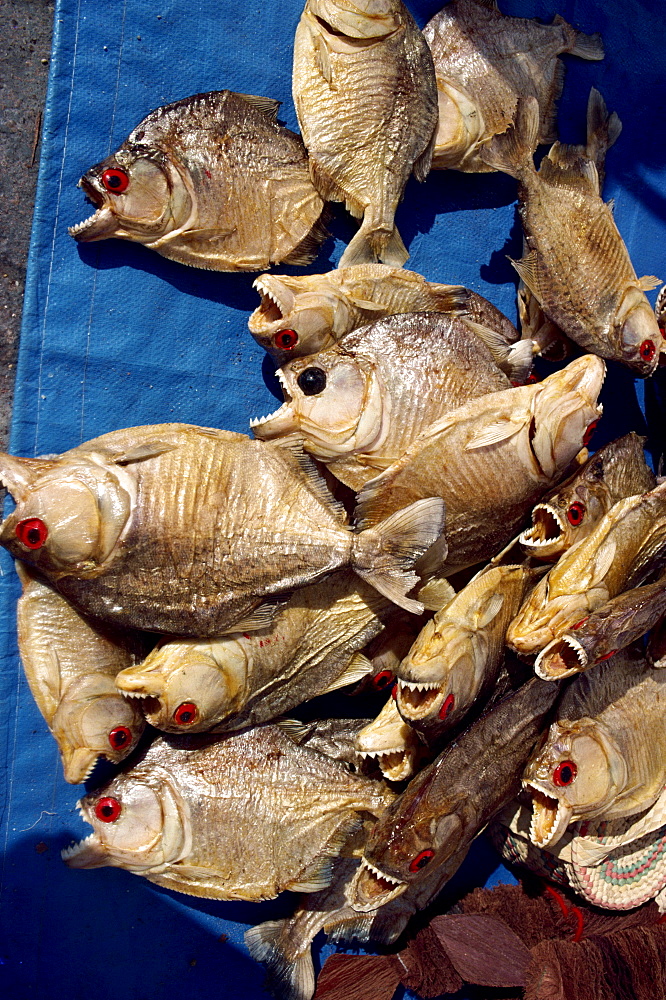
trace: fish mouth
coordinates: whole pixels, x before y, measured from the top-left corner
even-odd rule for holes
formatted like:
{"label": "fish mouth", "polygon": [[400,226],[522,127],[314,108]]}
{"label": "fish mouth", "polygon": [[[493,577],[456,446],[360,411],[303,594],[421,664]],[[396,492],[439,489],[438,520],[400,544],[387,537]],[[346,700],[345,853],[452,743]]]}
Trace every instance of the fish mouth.
{"label": "fish mouth", "polygon": [[589,659],[585,649],[576,639],[569,635],[562,635],[548,644],[538,655],[534,664],[535,673],[544,680],[555,680],[571,676],[586,669]]}
{"label": "fish mouth", "polygon": [[536,505],[532,512],[533,525],[521,533],[519,537],[519,543],[532,555],[538,558],[549,558],[561,554],[565,538],[566,526],[557,511],[550,505],[546,503]]}
{"label": "fish mouth", "polygon": [[547,794],[533,782],[524,780],[523,785],[529,792],[532,798],[533,809],[529,832],[530,839],[535,846],[542,848],[552,846],[560,840],[571,820],[573,814],[573,810],[557,799]]}
{"label": "fish mouth", "polygon": [[439,684],[414,682],[398,679],[396,689],[396,702],[401,715],[406,719],[419,720],[431,715],[437,705],[438,700],[443,697]]}
{"label": "fish mouth", "polygon": [[74,843],[61,851],[61,857],[70,868],[95,868],[108,866],[108,856],[96,834],[92,833],[86,838]]}
{"label": "fish mouth", "polygon": [[261,297],[260,305],[253,312],[247,322],[251,333],[262,335],[269,334],[274,326],[293,310],[295,295],[285,286],[272,280],[270,276],[261,276],[253,281],[253,286]]}
{"label": "fish mouth", "polygon": [[159,727],[160,718],[164,716],[166,712],[166,706],[161,699],[159,694],[155,693],[147,693],[145,691],[128,691],[123,689],[123,696],[134,701],[139,703],[138,707],[148,722]]}
{"label": "fish mouth", "polygon": [[389,749],[381,750],[355,751],[364,759],[375,759],[384,776],[391,781],[400,781],[410,777],[413,772],[413,755],[406,747],[396,747]]}
{"label": "fish mouth", "polygon": [[286,435],[298,430],[298,423],[295,412],[292,406],[292,397],[289,391],[287,381],[279,367],[275,373],[285,396],[285,402],[273,412],[259,418],[251,418],[249,422],[250,428],[257,439],[265,440]]}
{"label": "fish mouth", "polygon": [[91,774],[99,758],[102,754],[98,751],[82,747],[77,747],[70,750],[61,750],[61,754],[65,780],[71,784],[78,784],[84,782]]}
{"label": "fish mouth", "polygon": [[80,179],[79,184],[88,198],[96,207],[96,211],[88,218],[68,228],[69,234],[78,242],[88,242],[108,238],[114,235],[119,227],[117,219],[110,205],[103,194],[97,189],[93,183],[84,176]]}
{"label": "fish mouth", "polygon": [[388,875],[377,868],[363,856],[360,866],[349,886],[347,897],[352,908],[361,912],[371,912],[400,895],[407,889],[408,883]]}

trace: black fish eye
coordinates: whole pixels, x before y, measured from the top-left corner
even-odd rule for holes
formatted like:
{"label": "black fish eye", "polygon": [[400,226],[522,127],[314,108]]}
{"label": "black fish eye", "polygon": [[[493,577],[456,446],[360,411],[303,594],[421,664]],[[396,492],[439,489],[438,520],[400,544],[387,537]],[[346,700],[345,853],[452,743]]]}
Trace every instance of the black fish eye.
{"label": "black fish eye", "polygon": [[321,368],[311,367],[304,370],[297,379],[297,383],[302,392],[307,396],[311,396],[319,394],[325,389],[327,380],[326,374]]}

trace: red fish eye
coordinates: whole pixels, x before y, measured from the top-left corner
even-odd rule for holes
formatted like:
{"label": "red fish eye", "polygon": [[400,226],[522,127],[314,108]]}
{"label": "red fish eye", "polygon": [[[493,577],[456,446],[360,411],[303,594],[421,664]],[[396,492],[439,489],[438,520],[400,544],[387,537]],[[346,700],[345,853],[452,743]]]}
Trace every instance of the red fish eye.
{"label": "red fish eye", "polygon": [[439,712],[439,716],[440,720],[445,720],[448,715],[453,708],[455,704],[455,698],[453,694],[449,694],[444,701],[441,707]]}
{"label": "red fish eye", "polygon": [[129,177],[124,171],[116,168],[109,168],[104,170],[101,176],[102,184],[109,193],[118,194],[124,192],[128,187],[130,182]]}
{"label": "red fish eye", "polygon": [[580,502],[574,502],[567,510],[566,515],[569,522],[572,526],[576,526],[580,525],[586,512],[586,508],[584,504]]}
{"label": "red fish eye", "polygon": [[373,685],[377,690],[381,690],[388,686],[393,680],[394,674],[389,670],[382,670],[373,679]]}
{"label": "red fish eye", "polygon": [[114,750],[119,750],[127,746],[132,741],[132,734],[130,729],[124,726],[118,726],[111,731],[108,736],[109,742],[111,746]]}
{"label": "red fish eye", "polygon": [[413,859],[409,865],[409,871],[415,873],[424,868],[434,856],[435,852],[431,849],[427,849],[422,851]]}
{"label": "red fish eye", "polygon": [[575,630],[579,628],[588,620],[589,616],[587,616],[574,625],[572,626],[572,630]]}
{"label": "red fish eye", "polygon": [[46,541],[48,536],[48,530],[46,525],[40,518],[27,518],[17,523],[15,531],[17,537],[21,543],[30,549],[38,549],[42,547]]}
{"label": "red fish eye", "polygon": [[101,821],[107,823],[115,822],[121,813],[121,806],[117,799],[110,797],[104,797],[97,802],[94,809],[96,817]]}
{"label": "red fish eye", "polygon": [[541,381],[538,375],[532,372],[527,378],[524,385],[535,384]]}
{"label": "red fish eye", "polygon": [[278,332],[274,335],[273,340],[275,347],[284,350],[291,350],[296,346],[299,340],[297,332],[291,329],[286,329]]}
{"label": "red fish eye", "polygon": [[597,426],[599,421],[595,419],[588,427],[583,438],[583,445],[586,446],[588,445]]}
{"label": "red fish eye", "polygon": [[552,776],[552,781],[556,786],[561,787],[567,786],[573,782],[577,774],[577,766],[573,761],[565,760],[560,763],[555,769]]}
{"label": "red fish eye", "polygon": [[642,359],[647,362],[651,362],[656,354],[656,347],[652,340],[644,340],[640,346],[639,353]]}
{"label": "red fish eye", "polygon": [[196,704],[189,702],[181,704],[174,712],[172,718],[176,724],[185,726],[193,724],[196,720],[198,714],[198,710]]}

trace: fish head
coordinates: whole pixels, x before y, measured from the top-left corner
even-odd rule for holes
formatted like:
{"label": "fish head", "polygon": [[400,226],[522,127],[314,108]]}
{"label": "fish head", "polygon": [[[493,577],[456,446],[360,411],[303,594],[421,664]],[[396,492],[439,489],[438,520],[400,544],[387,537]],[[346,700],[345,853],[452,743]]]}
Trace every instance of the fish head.
{"label": "fish head", "polygon": [[93,461],[77,460],[53,462],[43,470],[33,470],[29,482],[17,482],[14,464],[21,460],[0,454],[0,479],[16,501],[16,506],[0,526],[0,541],[15,558],[34,565],[46,574],[93,573],[112,553],[129,519],[132,505],[132,487],[128,476],[119,468],[115,471]]}
{"label": "fish head", "polygon": [[250,663],[242,644],[231,638],[224,638],[213,642],[190,640],[166,642],[153,650],[142,664],[122,670],[116,677],[116,685],[129,699],[136,699],[149,723],[162,731],[178,733],[203,732],[238,709],[244,691]]}
{"label": "fish head", "polygon": [[421,880],[449,860],[460,846],[464,825],[455,804],[438,795],[437,808],[428,807],[423,795],[430,782],[420,783],[419,791],[410,800],[408,806],[404,808],[404,797],[409,793],[410,788],[392,804],[371,832],[359,867],[347,891],[347,898],[353,908],[362,912],[370,912],[403,894],[413,883]]}
{"label": "fish head", "polygon": [[89,242],[115,237],[150,244],[184,227],[196,210],[196,198],[189,174],[174,158],[157,146],[137,139],[144,134],[140,126],[129,137],[116,153],[90,168],[80,179],[79,185],[96,208],[92,216],[69,229],[70,235],[79,242]]}
{"label": "fish head", "polygon": [[450,724],[460,718],[468,706],[478,686],[477,679],[482,672],[487,652],[487,641],[482,631],[471,629],[468,623],[450,621],[438,627],[432,619],[424,628],[407,656],[400,664],[396,689],[396,704],[401,715],[408,721],[436,720]]}
{"label": "fish head", "polygon": [[354,743],[356,752],[364,759],[370,758],[376,760],[384,776],[390,781],[401,781],[410,777],[414,773],[415,765],[421,758],[425,748],[414,731],[400,716],[393,698],[389,698],[379,716],[357,733]]}
{"label": "fish head", "polygon": [[330,460],[355,451],[368,450],[379,445],[388,433],[389,407],[376,366],[368,359],[351,356],[336,346],[313,357],[296,359],[277,372],[286,398],[283,406],[268,416],[250,423],[256,437],[267,440],[297,431],[305,438],[307,451],[324,460]]}
{"label": "fish head", "polygon": [[403,21],[400,10],[401,5],[395,0],[308,0],[307,9],[332,32],[353,39],[380,39],[394,32],[402,25]]}
{"label": "fish head", "polygon": [[540,559],[555,560],[577,542],[588,536],[611,505],[610,493],[603,480],[603,458],[596,456],[586,465],[584,472],[578,473],[553,496],[535,506],[532,512],[532,525],[519,536],[520,543],[528,554]]}
{"label": "fish head", "polygon": [[606,368],[604,362],[594,355],[584,355],[550,376],[535,387],[531,408],[532,419],[530,433],[532,450],[545,477],[552,479],[562,471],[588,442],[589,438],[601,415],[602,408],[597,399],[604,380]]}
{"label": "fish head", "polygon": [[138,706],[126,699],[116,690],[113,677],[99,673],[91,673],[77,681],[69,684],[51,723],[51,729],[58,744],[63,762],[65,780],[70,783],[78,783],[86,780],[100,755],[116,764],[121,762],[136,746],[145,728],[145,720]]}
{"label": "fish head", "polygon": [[521,656],[530,657],[538,653],[554,639],[589,615],[590,606],[587,593],[551,593],[551,582],[547,575],[538,582],[509,626],[506,636],[507,645]]}
{"label": "fish head", "polygon": [[297,357],[313,355],[334,345],[352,326],[347,298],[327,282],[325,275],[317,277],[316,289],[311,288],[312,282],[309,276],[296,277],[264,275],[254,281],[253,286],[261,297],[261,302],[248,319],[248,327],[255,340],[282,366]]}
{"label": "fish head", "polygon": [[530,840],[540,848],[551,847],[559,841],[570,824],[581,819],[603,816],[603,812],[612,802],[626,782],[626,767],[623,758],[611,737],[597,721],[585,717],[572,722],[564,720],[552,724],[545,743],[529,762],[523,775],[522,784],[532,797],[533,814],[530,829]]}
{"label": "fish head", "polygon": [[72,868],[120,867],[137,873],[158,872],[186,856],[191,851],[192,837],[189,810],[166,769],[154,766],[149,772],[141,772],[140,767],[131,772],[120,775],[104,787],[82,798],[78,804],[80,814],[94,829],[90,836],[62,851],[63,860]]}
{"label": "fish head", "polygon": [[621,360],[635,371],[638,376],[647,377],[654,371],[659,362],[659,358],[664,342],[656,316],[645,295],[639,288],[632,285],[627,288],[614,319],[611,335],[611,339],[616,342]]}

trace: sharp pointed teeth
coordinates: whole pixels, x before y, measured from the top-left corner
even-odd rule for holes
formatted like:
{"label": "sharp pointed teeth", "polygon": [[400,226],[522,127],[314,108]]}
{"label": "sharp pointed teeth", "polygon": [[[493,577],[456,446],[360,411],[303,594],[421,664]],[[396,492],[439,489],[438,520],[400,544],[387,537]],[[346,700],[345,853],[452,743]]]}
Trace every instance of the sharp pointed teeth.
{"label": "sharp pointed teeth", "polygon": [[411,682],[399,678],[398,683],[398,687],[404,687],[410,690],[419,692],[430,691],[434,691],[439,689],[439,684]]}
{"label": "sharp pointed teeth", "polygon": [[284,390],[288,390],[288,384],[285,377],[280,368],[278,368],[275,373],[278,380],[281,386]]}
{"label": "sharp pointed teeth", "polygon": [[383,872],[377,868],[364,857],[363,856],[361,863],[361,867],[364,867],[377,877],[383,881],[385,881],[392,885],[397,886],[402,885],[402,880],[397,879]]}
{"label": "sharp pointed teeth", "polygon": [[90,841],[94,839],[95,835],[94,832],[84,839],[77,842],[72,843],[69,847],[65,848],[61,851],[61,859],[66,860],[80,853]]}
{"label": "sharp pointed teeth", "polygon": [[587,665],[588,659],[587,653],[579,642],[570,635],[563,635],[559,638],[564,642],[576,653],[579,663],[583,667]]}

